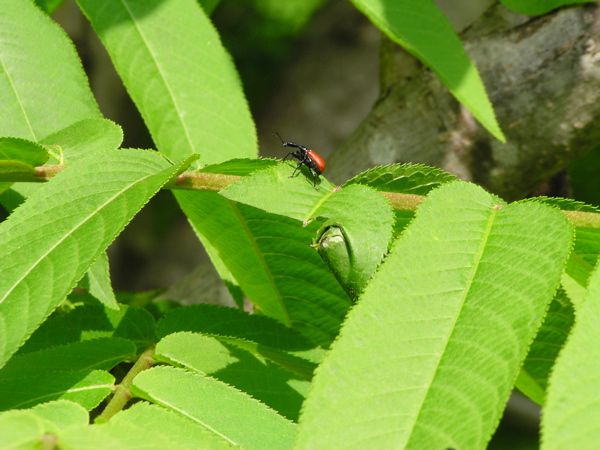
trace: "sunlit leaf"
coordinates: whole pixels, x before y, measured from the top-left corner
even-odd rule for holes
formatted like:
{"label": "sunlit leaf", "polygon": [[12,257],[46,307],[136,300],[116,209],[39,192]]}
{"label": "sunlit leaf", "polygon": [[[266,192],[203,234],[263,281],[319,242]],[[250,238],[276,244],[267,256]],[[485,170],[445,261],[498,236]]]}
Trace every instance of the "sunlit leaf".
{"label": "sunlit leaf", "polygon": [[456,98],[467,107],[472,114],[490,133],[504,143],[505,138],[498,124],[491,104],[476,67],[465,52],[459,38],[448,20],[431,0],[352,0],[353,4],[362,12],[383,32],[390,38],[433,69]]}
{"label": "sunlit leaf", "polygon": [[175,450],[199,448],[208,450],[233,448],[230,443],[215,434],[196,424],[184,416],[161,407],[143,402],[139,402],[127,409],[118,413],[107,423],[89,426],[83,426],[66,430],[59,433],[61,449],[77,450],[84,449],[124,449],[139,448],[141,444],[145,450]]}
{"label": "sunlit leaf", "polygon": [[[3,256],[0,267],[0,368],[26,339],[67,295],[91,265],[139,210],[163,185],[180,170],[181,165],[174,166],[152,151],[120,150],[93,155],[73,163],[49,182],[43,190],[38,190],[0,226],[0,252]],[[98,173],[98,166],[111,169],[106,172]]]}
{"label": "sunlit leaf", "polygon": [[345,322],[339,337],[317,371],[300,420],[298,448],[337,448],[348,446],[359,448],[484,448],[499,420],[519,369],[557,287],[567,256],[573,232],[559,211],[536,203],[518,203],[506,206],[476,186],[458,182],[445,185],[430,194],[417,211],[416,217],[398,240]]}
{"label": "sunlit leaf", "polygon": [[200,162],[204,164],[221,162],[236,157],[254,157],[257,153],[256,133],[237,73],[229,55],[221,44],[219,36],[205,13],[195,0],[124,0],[109,2],[99,2],[95,0],[78,0],[78,4],[90,21],[107,49],[115,67],[143,118],[158,149],[172,158],[181,158],[193,153],[201,154]]}
{"label": "sunlit leaf", "polygon": [[251,397],[219,381],[183,370],[167,367],[156,367],[140,373],[134,380],[133,394],[183,415],[233,444],[247,448],[288,449],[292,447],[295,431],[295,424],[279,415],[274,411]]}
{"label": "sunlit leaf", "polygon": [[0,386],[0,410],[4,410],[30,407],[35,405],[53,400],[61,399],[73,401],[90,410],[94,408],[113,391],[115,378],[109,373],[101,370],[88,370],[72,371],[63,371],[39,373],[33,376],[23,376],[18,379],[5,379]]}
{"label": "sunlit leaf", "polygon": [[585,302],[577,312],[576,322],[566,344],[559,355],[551,375],[542,417],[542,449],[594,449],[600,441],[600,398],[598,394],[598,385],[600,378],[600,326],[600,268],[596,268],[591,278]]}
{"label": "sunlit leaf", "polygon": [[74,47],[60,27],[30,1],[14,0],[3,0],[0,10],[0,102],[3,111],[0,117],[0,136],[13,136],[37,141],[78,121],[88,118],[101,118],[100,113],[90,89],[84,72]]}
{"label": "sunlit leaf", "polygon": [[292,420],[297,420],[300,408],[307,392],[315,365],[274,348],[266,348],[262,345],[238,339],[219,336],[209,336],[196,333],[185,332],[168,335],[156,345],[155,359],[207,375],[211,376],[243,391],[273,408],[284,416]]}

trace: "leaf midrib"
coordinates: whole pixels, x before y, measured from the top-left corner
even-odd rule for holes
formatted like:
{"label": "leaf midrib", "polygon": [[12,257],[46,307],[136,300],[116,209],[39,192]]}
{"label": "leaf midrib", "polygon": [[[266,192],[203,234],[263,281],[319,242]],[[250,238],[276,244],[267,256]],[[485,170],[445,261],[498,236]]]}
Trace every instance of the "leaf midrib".
{"label": "leaf midrib", "polygon": [[262,251],[258,245],[255,238],[248,225],[245,218],[242,214],[234,201],[227,199],[226,200],[230,206],[233,213],[237,218],[239,223],[248,239],[249,242],[253,249],[254,253],[259,260],[263,270],[274,292],[284,316],[285,324],[289,326],[291,325],[291,320],[281,293],[276,284],[273,276],[265,259]]}
{"label": "leaf midrib", "polygon": [[146,180],[162,172],[153,173],[136,180],[120,190],[86,216],[61,238],[36,260],[33,263],[15,283],[11,286],[0,300],[0,306],[14,290],[40,263],[44,259],[51,253],[69,237],[71,236],[108,205],[124,193]]}
{"label": "leaf midrib", "polygon": [[[111,370],[109,369],[104,369],[106,363],[114,363],[113,366],[132,357],[131,353],[126,354],[116,355],[114,357],[108,358],[101,360],[96,361],[86,366],[82,367],[76,369],[77,372],[85,372],[97,370]],[[56,368],[40,367],[39,370],[41,370],[45,373],[62,373],[66,371],[60,368]],[[9,381],[16,380],[20,378],[23,378],[23,374],[16,374],[13,376],[5,377],[7,376],[2,376],[0,371],[0,382],[5,381]]]}
{"label": "leaf midrib", "polygon": [[22,102],[11,76],[6,67],[2,58],[0,58],[0,65],[3,71],[4,72],[16,99],[21,111],[27,125],[31,133],[33,140],[37,142],[37,137],[27,114],[25,110]]}
{"label": "leaf midrib", "polygon": [[[240,448],[241,444],[233,440],[226,435],[220,432],[199,418],[192,415],[183,409],[176,406],[176,405],[162,399],[154,395],[150,396],[149,397],[156,401],[160,402],[160,404],[186,417],[205,428],[216,435],[222,438],[231,444]],[[145,393],[148,394],[148,392]]]}
{"label": "leaf midrib", "polygon": [[104,383],[102,384],[97,384],[65,389],[44,394],[45,395],[41,396],[27,400],[11,407],[11,409],[17,409],[25,405],[34,405],[38,403],[42,403],[41,401],[54,396],[58,394],[62,395],[93,390],[97,390],[105,388],[108,389],[113,390],[115,384],[108,384]]}
{"label": "leaf midrib", "polygon": [[313,206],[313,207],[308,213],[303,221],[305,223],[306,223],[314,217],[313,217],[329,198],[330,198],[338,191],[334,190],[331,190],[317,200]]}
{"label": "leaf midrib", "polygon": [[476,275],[478,271],[488,241],[492,230],[494,221],[501,206],[493,204],[491,207],[491,213],[487,221],[480,245],[474,257],[474,264],[469,275],[464,292],[460,301],[460,306],[447,335],[444,346],[439,355],[435,369],[433,371],[423,395],[417,414],[414,415],[414,422],[407,428],[411,430],[402,446],[403,447],[409,444],[414,432],[416,425],[420,422],[420,418],[423,412],[423,407],[426,401],[430,391],[439,371],[441,362],[453,335],[455,331],[457,323],[461,315],[465,302],[469,295]]}
{"label": "leaf midrib", "polygon": [[174,108],[177,113],[176,115],[179,122],[180,122],[184,132],[185,138],[189,146],[192,153],[198,153],[196,150],[186,125],[182,118],[182,113],[173,92],[162,71],[163,70],[157,59],[155,54],[140,27],[133,12],[129,7],[126,0],[120,0],[124,8],[130,17],[135,29],[140,37],[142,42],[146,48],[156,68],[161,80],[167,91],[169,97],[173,104]]}

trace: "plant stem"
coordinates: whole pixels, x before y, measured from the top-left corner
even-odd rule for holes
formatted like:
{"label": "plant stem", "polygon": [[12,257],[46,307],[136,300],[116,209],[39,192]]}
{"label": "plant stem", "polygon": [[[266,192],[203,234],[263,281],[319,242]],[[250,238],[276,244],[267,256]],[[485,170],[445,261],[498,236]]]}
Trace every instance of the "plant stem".
{"label": "plant stem", "polygon": [[175,182],[166,186],[167,188],[218,191],[240,180],[240,176],[209,173],[195,172],[184,172],[176,177]]}
{"label": "plant stem", "polygon": [[57,164],[55,165],[47,165],[35,167],[35,173],[36,181],[47,181],[59,172],[64,168],[64,164]]}
{"label": "plant stem", "polygon": [[[179,189],[200,190],[219,191],[232,184],[240,180],[243,177],[238,176],[204,172],[188,171],[180,174],[171,182],[166,185],[164,189]],[[424,200],[425,196],[390,192],[380,192],[390,203],[394,209],[409,211],[414,211],[420,203]],[[562,210],[567,219],[576,227],[591,228],[600,228],[600,213]],[[35,179],[28,178],[21,181],[31,181],[42,182],[46,181],[61,171],[65,167],[61,164],[55,165],[46,165],[35,168]]]}
{"label": "plant stem", "polygon": [[389,192],[379,192],[387,199],[394,209],[412,211],[416,209],[417,207],[425,198],[424,196],[412,194],[404,194]]}
{"label": "plant stem", "polygon": [[100,415],[95,418],[95,423],[103,423],[108,421],[113,416],[124,408],[132,396],[130,390],[133,380],[137,374],[151,367],[154,363],[153,356],[155,350],[154,346],[151,346],[142,353],[123,379],[120,384],[116,386],[113,396]]}

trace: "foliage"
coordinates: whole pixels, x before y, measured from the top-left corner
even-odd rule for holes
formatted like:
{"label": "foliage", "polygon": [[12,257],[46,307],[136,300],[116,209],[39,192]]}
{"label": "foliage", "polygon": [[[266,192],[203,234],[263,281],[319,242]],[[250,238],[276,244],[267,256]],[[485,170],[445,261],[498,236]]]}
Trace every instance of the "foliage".
{"label": "foliage", "polygon": [[497,122],[490,102],[476,67],[466,54],[459,39],[448,20],[434,4],[432,0],[416,2],[409,0],[352,0],[355,5],[379,28],[392,40],[420,59],[437,73],[448,88],[497,139],[504,142],[505,138]]}
{"label": "foliage", "polygon": [[542,449],[575,447],[580,448],[593,448],[600,438],[600,430],[597,419],[600,415],[600,401],[597,396],[598,366],[598,322],[600,318],[600,270],[596,269],[590,281],[585,302],[578,314],[576,322],[564,348],[556,362],[550,380],[546,406],[542,422],[543,432]]}
{"label": "foliage", "polygon": [[298,443],[300,448],[335,448],[364,445],[381,448],[483,448],[488,441],[512,387],[517,372],[555,290],[568,253],[571,232],[565,219],[555,210],[531,203],[518,203],[507,206],[497,204],[492,196],[479,188],[461,183],[453,183],[433,192],[420,207],[414,220],[394,246],[345,322],[343,329],[330,354],[319,367],[301,418]]}
{"label": "foliage", "polygon": [[591,3],[595,0],[501,0],[503,4],[512,10],[519,13],[532,16],[541,15],[563,6],[576,4]]}
{"label": "foliage", "polygon": [[[137,448],[142,438],[147,448],[485,448],[496,428],[512,390],[516,387],[543,407],[543,448],[592,448],[597,441],[600,406],[596,393],[600,370],[597,362],[600,276],[595,266],[600,252],[600,215],[596,208],[567,199],[539,198],[510,204],[439,169],[406,163],[373,168],[336,187],[323,177],[315,187],[305,171],[293,178],[291,164],[257,157],[256,131],[238,74],[207,14],[218,2],[186,0],[78,0],[79,7],[92,24],[150,132],[158,151],[121,148],[122,128],[101,116],[72,44],[59,26],[30,0],[5,0],[0,18],[0,203],[9,215],[0,225],[0,447]],[[209,305],[159,307],[150,295],[125,295],[112,289],[106,248],[159,189],[170,189],[223,280],[238,295],[238,309]],[[381,30],[431,67],[459,100],[499,139],[504,139],[476,70],[450,26],[431,1],[352,0]],[[305,22],[321,1],[287,5]],[[281,2],[259,2],[263,14],[277,14]],[[538,14],[538,2],[522,2],[525,13]],[[48,12],[61,2],[37,1]],[[551,2],[553,8],[573,2]]]}

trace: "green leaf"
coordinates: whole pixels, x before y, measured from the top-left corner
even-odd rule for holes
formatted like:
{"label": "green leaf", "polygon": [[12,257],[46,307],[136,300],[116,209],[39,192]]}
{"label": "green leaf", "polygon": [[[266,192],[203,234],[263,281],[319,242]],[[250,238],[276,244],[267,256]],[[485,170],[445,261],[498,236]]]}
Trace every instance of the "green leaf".
{"label": "green leaf", "polygon": [[346,182],[343,186],[348,186],[354,184],[366,185],[378,191],[420,195],[426,195],[433,189],[443,184],[457,180],[455,176],[437,168],[420,164],[400,164],[398,163],[371,168],[355,176]]}
{"label": "green leaf", "polygon": [[[221,369],[236,358],[224,354],[236,349],[252,355],[263,362],[267,361],[275,364],[304,380],[310,380],[316,366],[315,364],[274,347],[269,347],[259,343],[235,337],[228,336],[186,332],[179,332],[168,335],[159,342],[155,354],[159,358],[164,357],[172,361],[176,359],[180,361],[188,359],[191,364],[185,364],[188,368],[206,373],[211,373]],[[206,350],[200,345],[189,346],[190,343],[206,343]],[[212,353],[208,356],[208,347],[212,347]],[[200,353],[196,351],[202,349]]]}
{"label": "green leaf", "polygon": [[13,410],[0,413],[0,448],[7,449],[17,449],[44,448],[44,444],[48,441],[47,433],[57,433],[61,430],[83,425],[88,423],[88,414],[86,410],[76,403],[64,400],[60,400],[38,405],[28,410]]}
{"label": "green leaf", "polygon": [[25,139],[16,138],[0,137],[0,160],[12,160],[19,161],[34,167],[42,165],[47,161],[49,156],[48,153],[44,147],[34,142],[29,141]]}
{"label": "green leaf", "polygon": [[201,448],[206,449],[221,449],[232,448],[228,442],[183,416],[158,406],[140,402],[117,414],[107,423],[70,429],[60,433],[59,439],[61,449],[79,450],[84,448],[89,449],[126,449],[139,448],[141,444],[145,450],[175,450]]}
{"label": "green leaf", "polygon": [[0,179],[10,182],[19,181],[34,181],[35,177],[35,168],[28,164],[19,161],[11,160],[0,160]]}
{"label": "green leaf", "polygon": [[211,15],[220,2],[220,0],[198,0],[200,4],[206,13],[207,15]]}
{"label": "green leaf", "polygon": [[574,321],[574,310],[564,290],[559,290],[551,304],[540,329],[537,334],[530,348],[516,383],[517,388],[535,402],[543,405],[549,376],[556,359],[568,336]]}
{"label": "green leaf", "polygon": [[576,322],[566,344],[560,353],[551,375],[542,417],[542,449],[591,449],[596,448],[600,439],[600,398],[598,394],[598,381],[600,377],[600,348],[598,344],[600,336],[600,267],[594,271],[590,281],[586,301],[577,312]]}
{"label": "green leaf", "polygon": [[[202,241],[207,241],[207,248],[211,248],[217,257],[217,261],[221,261],[225,268],[240,285],[245,294],[266,314],[279,320],[283,323],[289,325],[291,321],[271,275],[261,254],[257,249],[257,243],[252,233],[248,228],[247,222],[237,204],[222,198],[218,194],[210,192],[178,192],[176,196],[193,229]],[[215,265],[218,270],[220,263]]]}
{"label": "green leaf", "polygon": [[[305,380],[311,380],[317,364],[303,357],[299,357],[280,349],[263,345],[256,342],[246,340],[228,336],[214,336],[221,342],[249,352],[257,357],[274,363]],[[302,354],[302,352],[294,352],[297,354]],[[310,358],[305,352],[306,358]]]}
{"label": "green leaf", "polygon": [[172,333],[184,331],[197,332],[212,335],[229,336],[256,342],[264,345],[289,351],[297,351],[310,349],[312,344],[295,331],[270,318],[258,315],[251,315],[235,309],[209,305],[194,305],[173,310],[168,313],[157,324],[157,334],[162,338]]}
{"label": "green leaf", "polygon": [[363,13],[383,32],[392,40],[400,45],[435,71],[452,93],[494,137],[505,143],[505,138],[498,124],[487,94],[476,67],[465,52],[459,39],[448,20],[431,0],[421,0],[417,2],[413,0],[352,0],[353,4]]}
{"label": "green leaf", "polygon": [[[309,248],[315,229],[305,229],[297,222],[229,201],[212,192],[177,192],[176,196],[201,241],[220,262],[232,275],[246,295],[266,314],[288,324],[293,323],[315,342],[327,345],[336,335],[341,321],[350,303],[346,294],[315,252]],[[298,218],[309,215],[326,195],[326,191],[321,187],[318,192],[304,176],[288,179],[293,169],[286,165],[280,165],[259,171],[224,190],[224,194],[278,213]],[[268,240],[267,236],[274,236],[276,240]]]}
{"label": "green leaf", "polygon": [[561,287],[566,293],[573,306],[577,309],[582,305],[585,299],[587,280],[590,271],[578,256],[573,252],[572,252],[568,261],[566,269],[561,278]]}
{"label": "green leaf", "polygon": [[46,421],[30,411],[22,411],[18,410],[5,412],[0,414],[0,448],[7,449],[24,449],[39,448],[43,436],[52,426]]}
{"label": "green leaf", "polygon": [[536,16],[537,15],[542,15],[560,7],[569,5],[589,3],[595,3],[595,0],[500,0],[504,5],[515,12],[526,15]]}
{"label": "green leaf", "polygon": [[600,229],[594,228],[577,227],[575,243],[564,273],[562,279],[562,285],[577,311],[584,303],[589,279],[597,263],[600,253]]}
{"label": "green leaf", "polygon": [[89,411],[95,407],[114,390],[114,377],[106,371],[98,370],[66,371],[36,373],[32,376],[23,376],[19,378],[12,378],[4,380],[0,386],[0,409],[4,410],[29,407],[34,405],[52,400],[63,399],[78,403]]}
{"label": "green leaf", "polygon": [[542,196],[529,199],[527,201],[534,201],[541,202],[545,204],[551,205],[566,211],[578,211],[596,213],[600,213],[600,209],[597,207],[578,200],[573,199],[569,198],[553,197],[546,197]]}
{"label": "green leaf", "polygon": [[[184,332],[172,334],[166,337],[157,344],[154,358],[159,361],[186,368],[204,375],[210,375],[217,379],[237,388],[269,406],[290,420],[297,420],[301,406],[309,386],[314,364],[273,348],[265,348],[255,343],[229,338],[207,336],[195,333]],[[288,368],[301,369],[293,372]],[[303,371],[302,376],[297,372]]]}
{"label": "green leaf", "polygon": [[212,173],[228,175],[246,176],[258,171],[270,168],[275,166],[278,164],[278,160],[264,158],[254,159],[244,159],[236,158],[220,163],[205,166],[199,171],[205,173]]}
{"label": "green leaf", "polygon": [[[123,136],[121,128],[111,121],[104,119],[86,119],[75,123],[45,138],[40,143],[47,147],[54,147],[67,163],[97,151],[105,151],[117,149],[122,141]],[[41,184],[27,183],[18,183],[13,185],[11,190],[0,196],[0,203],[10,212],[25,200],[24,199],[43,186]],[[32,168],[27,167],[25,174],[33,174]]]}
{"label": "green leaf", "polygon": [[94,154],[72,164],[46,184],[43,190],[38,190],[0,226],[0,252],[3,256],[0,266],[0,336],[0,368],[26,339],[67,295],[93,262],[106,248],[143,205],[170,179],[180,170],[181,164],[173,167],[155,152],[135,150],[106,151],[102,156]]}
{"label": "green leaf", "polygon": [[579,256],[583,262],[585,262],[588,269],[588,279],[591,272],[597,263],[600,253],[600,229],[596,228],[577,227],[577,237],[575,243],[574,250],[575,254]]}
{"label": "green leaf", "polygon": [[[319,236],[332,226],[340,229],[341,238],[334,241],[329,240],[321,242],[321,253],[338,279],[351,295],[359,293],[371,276],[387,250],[392,235],[394,219],[393,212],[383,197],[364,186],[353,185],[341,190],[333,189],[326,181],[316,190],[303,175],[290,180],[288,175],[294,170],[284,163],[275,167],[258,172],[224,189],[221,193],[228,198],[274,213],[302,220],[306,223],[318,217],[327,219],[320,229]],[[273,236],[280,232],[274,221],[284,221],[278,216],[264,214],[266,218],[273,226],[268,235]],[[259,248],[263,245],[260,233],[265,232],[246,227],[255,234]],[[275,279],[278,280],[280,269],[274,265],[267,264]],[[237,274],[236,269],[230,268],[243,290],[247,284]],[[321,284],[325,275],[311,277],[313,284]],[[196,220],[207,223],[210,219],[205,216]],[[281,253],[284,246],[279,244],[277,251]],[[255,297],[246,291],[252,301]],[[243,211],[245,207],[239,204],[238,208]],[[213,245],[218,237],[213,236]],[[204,230],[203,234],[208,236],[208,231]],[[188,216],[192,217],[193,212],[188,212]],[[287,241],[289,237],[281,237]],[[271,250],[266,250],[267,256]]]}
{"label": "green leaf", "polygon": [[134,344],[123,338],[102,338],[47,348],[39,351],[13,356],[0,371],[0,384],[7,380],[19,380],[20,377],[33,378],[37,375],[43,373],[63,371],[90,371],[96,369],[102,369],[109,370],[119,363],[128,360],[133,360],[137,352]]}
{"label": "green leaf", "polygon": [[336,342],[317,371],[300,420],[298,448],[339,448],[347,445],[362,448],[484,448],[499,420],[521,365],[556,289],[569,251],[572,231],[560,211],[535,203],[498,204],[494,196],[473,185],[456,181],[433,191],[417,211],[416,217],[399,239],[349,315]]}
{"label": "green leaf", "polygon": [[0,137],[0,179],[10,182],[15,181],[36,181],[35,171],[35,167],[43,164],[48,160],[49,155],[46,149],[42,146],[34,142],[18,138]]}
{"label": "green leaf", "polygon": [[4,0],[0,13],[0,28],[2,32],[0,39],[0,103],[2,107],[2,114],[0,120],[0,136],[15,136],[37,141],[77,121],[88,118],[100,117],[100,113],[90,89],[85,75],[74,47],[62,29],[30,1],[14,0]]}
{"label": "green leaf", "polygon": [[86,274],[88,281],[89,293],[107,307],[111,309],[118,309],[119,307],[113,291],[110,277],[108,256],[104,251],[91,266]]}
{"label": "green leaf", "polygon": [[47,13],[50,14],[54,12],[63,2],[65,0],[35,0],[35,3],[43,10]]}
{"label": "green leaf", "polygon": [[77,403],[66,400],[57,400],[37,405],[29,410],[45,420],[50,422],[55,425],[57,430],[61,430],[77,426],[82,426],[89,423],[89,416],[87,410]]}
{"label": "green leaf", "polygon": [[[233,158],[257,156],[257,141],[256,132],[238,75],[230,57],[221,44],[218,34],[202,9],[195,0],[123,0],[105,5],[93,0],[80,0],[79,5],[97,31],[130,95],[140,111],[158,149],[171,157],[200,152],[202,164],[218,163]],[[220,274],[235,288],[235,284],[214,252],[208,251]],[[186,57],[173,58],[173,48]],[[201,237],[205,246],[209,249],[209,240]]]}
{"label": "green leaf", "polygon": [[[563,286],[576,309],[583,303],[584,297],[589,278],[597,262],[600,255],[600,229],[590,227],[578,226],[576,229],[576,236],[574,246],[567,264],[562,280]],[[536,197],[528,200],[529,201],[539,202],[559,208],[567,214],[576,214],[587,215],[600,213],[600,210],[596,207],[577,200],[565,198]]]}
{"label": "green leaf", "polygon": [[[211,345],[220,351],[225,347],[229,348],[234,347],[238,349],[251,354],[262,361],[267,361],[275,364],[298,377],[304,380],[311,380],[316,364],[306,359],[297,356],[280,348],[272,347],[253,341],[233,336],[229,336],[216,334],[183,332],[177,332],[166,336],[156,345],[161,348],[155,353],[164,355],[175,348],[185,351],[185,343],[189,341],[200,340],[198,341],[206,340]],[[189,368],[200,371],[199,367],[190,365]],[[194,354],[190,356],[193,358],[199,356]],[[209,373],[206,370],[202,369],[205,373]],[[205,355],[199,355],[203,359]],[[220,343],[213,342],[215,340]]]}
{"label": "green leaf", "polygon": [[106,3],[93,0],[78,0],[78,4],[90,21],[107,49],[115,67],[143,118],[158,149],[172,158],[180,158],[193,153],[199,153],[203,164],[216,163],[236,157],[254,157],[257,153],[256,133],[237,73],[231,59],[221,44],[218,34],[202,9],[195,0],[123,0]]}
{"label": "green leaf", "polygon": [[[458,180],[455,176],[436,168],[420,164],[391,164],[373,168],[359,174],[346,182],[343,186],[349,186],[357,184],[367,186],[381,192],[405,194],[419,196],[428,194],[431,190],[449,182]],[[395,219],[393,235],[398,237],[414,216],[413,211],[396,209],[394,211]]]}
{"label": "green leaf", "polygon": [[[328,219],[321,226],[320,236],[324,231],[334,227],[342,232],[343,238],[343,245],[347,250],[346,257],[338,258],[339,253],[334,250],[335,258],[325,258],[333,272],[353,298],[361,292],[368,282],[386,253],[392,237],[394,221],[394,214],[387,200],[370,188],[357,185],[349,186],[334,194],[313,213],[314,217],[322,216]],[[322,241],[318,241],[319,251],[322,257],[330,254]]]}
{"label": "green leaf", "polygon": [[74,161],[95,152],[103,152],[118,149],[123,139],[123,132],[120,126],[109,120],[105,119],[85,119],[72,124],[63,129],[59,130],[43,139],[42,144],[50,146],[58,146],[63,152],[64,158],[67,163]]}
{"label": "green leaf", "polygon": [[68,398],[81,404],[90,409],[96,406],[111,390],[113,380],[108,373],[95,369],[110,369],[122,361],[135,359],[136,347],[128,340],[117,338],[104,338],[83,342],[79,342],[14,356],[0,371],[0,410],[27,406],[56,398]]}
{"label": "green leaf", "polygon": [[176,196],[198,235],[208,240],[226,266],[233,275],[248,298],[259,307],[261,312],[286,324],[290,324],[314,342],[326,346],[335,338],[342,320],[350,304],[350,300],[315,250],[310,247],[316,227],[304,228],[298,221],[230,201],[210,192],[179,192]]}
{"label": "green leaf", "polygon": [[219,381],[183,370],[169,367],[157,367],[141,372],[134,380],[132,390],[134,394],[185,416],[231,443],[245,448],[292,449],[295,434],[295,424],[279,415],[271,409],[249,396]]}
{"label": "green leaf", "polygon": [[42,324],[19,350],[18,354],[23,354],[58,345],[106,337],[117,337],[126,339],[136,344],[138,353],[156,342],[155,327],[155,322],[151,314],[143,308],[131,307],[121,304],[119,310],[113,310],[105,308],[98,304],[79,304],[73,309],[65,311],[59,309]]}
{"label": "green leaf", "polygon": [[273,213],[292,218],[306,222],[313,217],[314,213],[329,197],[335,193],[335,187],[322,177],[318,188],[314,188],[310,176],[304,171],[294,178],[290,178],[295,166],[283,163],[276,166],[260,171],[248,176],[220,191],[221,194],[229,199]]}

